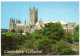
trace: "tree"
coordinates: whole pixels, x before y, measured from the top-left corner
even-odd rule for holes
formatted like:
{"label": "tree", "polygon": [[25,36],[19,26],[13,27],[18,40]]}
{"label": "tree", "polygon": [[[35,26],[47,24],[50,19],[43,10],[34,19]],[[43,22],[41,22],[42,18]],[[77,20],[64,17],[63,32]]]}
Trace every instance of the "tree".
{"label": "tree", "polygon": [[30,35],[30,33],[26,32],[27,35]]}
{"label": "tree", "polygon": [[26,43],[25,42],[24,47],[29,48],[33,48],[33,43],[31,41],[30,43]]}
{"label": "tree", "polygon": [[66,31],[65,32],[65,37],[67,40],[67,41],[71,43],[72,41],[72,34],[70,32]]}
{"label": "tree", "polygon": [[12,28],[11,32],[15,33],[15,30],[13,29]]}
{"label": "tree", "polygon": [[18,32],[22,34],[23,32],[23,30],[22,29],[18,29]]}
{"label": "tree", "polygon": [[79,25],[78,24],[75,28],[75,31],[79,31]]}
{"label": "tree", "polygon": [[3,55],[5,50],[14,50],[15,48],[14,49],[13,37],[11,36],[6,36],[6,34],[1,34],[1,54]]}
{"label": "tree", "polygon": [[31,33],[30,35],[27,35],[26,38],[28,40],[30,40],[32,37]]}
{"label": "tree", "polygon": [[20,45],[23,44],[24,40],[23,36],[21,35],[15,35],[14,37],[13,35],[14,43],[15,47],[16,45]]}
{"label": "tree", "polygon": [[71,47],[67,42],[68,41],[61,40],[57,42],[56,42],[55,46],[54,44],[51,50],[55,53],[53,54],[60,55],[70,55],[75,54]]}
{"label": "tree", "polygon": [[16,33],[10,32],[6,32],[6,36],[14,36],[15,34]]}
{"label": "tree", "polygon": [[42,34],[43,36],[47,36],[51,39],[53,39],[53,42],[59,41],[61,38],[64,38],[64,31],[60,23],[55,23],[49,22],[51,23],[45,24],[45,27],[43,27],[39,34]]}
{"label": "tree", "polygon": [[74,41],[79,42],[79,26],[78,24],[75,28],[74,35]]}
{"label": "tree", "polygon": [[53,41],[46,36],[43,36],[41,40],[40,38],[38,41],[37,48],[39,49],[43,49],[45,45],[46,46],[50,46],[52,42]]}

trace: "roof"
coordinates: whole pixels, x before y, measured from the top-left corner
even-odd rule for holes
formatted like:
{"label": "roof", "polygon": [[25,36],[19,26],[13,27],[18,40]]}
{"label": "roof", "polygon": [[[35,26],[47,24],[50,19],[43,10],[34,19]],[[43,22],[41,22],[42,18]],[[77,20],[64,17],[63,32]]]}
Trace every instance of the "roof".
{"label": "roof", "polygon": [[[60,22],[62,24],[68,24],[64,21],[42,21],[43,23],[44,24],[52,22],[53,23]],[[22,23],[19,23],[15,25],[20,26],[26,25]],[[32,25],[30,22],[28,22],[27,21],[26,26]],[[38,23],[37,21],[35,25],[39,25],[39,21]]]}
{"label": "roof", "polygon": [[53,23],[60,22],[62,24],[68,24],[64,21],[45,21],[47,22],[44,21],[43,23],[46,23],[44,24],[52,22]]}
{"label": "roof", "polygon": [[17,26],[23,26],[25,24],[19,23],[17,24],[15,25]]}
{"label": "roof", "polygon": [[[44,24],[52,22],[53,23],[60,22],[62,24],[68,24],[64,21],[43,21]],[[38,22],[35,24],[38,25],[40,23]]]}

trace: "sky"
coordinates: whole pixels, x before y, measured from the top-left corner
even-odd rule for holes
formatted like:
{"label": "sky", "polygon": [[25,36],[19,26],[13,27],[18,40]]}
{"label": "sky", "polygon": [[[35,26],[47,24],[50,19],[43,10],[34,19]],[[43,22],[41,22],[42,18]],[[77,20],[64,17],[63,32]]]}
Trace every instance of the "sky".
{"label": "sky", "polygon": [[14,18],[16,21],[16,19],[20,19],[23,24],[25,22],[25,18],[27,22],[28,21],[29,23],[30,16],[29,12],[30,8],[30,6],[32,10],[34,6],[36,10],[37,7],[38,9],[38,20],[39,22],[40,18],[44,21],[61,21],[72,22],[76,22],[76,25],[79,24],[79,2],[1,2],[1,28],[4,29],[9,29],[9,26],[10,18]]}

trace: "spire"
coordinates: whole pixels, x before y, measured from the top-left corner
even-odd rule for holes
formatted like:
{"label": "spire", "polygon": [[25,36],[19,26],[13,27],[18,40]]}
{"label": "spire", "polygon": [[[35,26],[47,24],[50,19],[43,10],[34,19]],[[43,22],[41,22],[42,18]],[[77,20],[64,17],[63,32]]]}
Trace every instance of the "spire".
{"label": "spire", "polygon": [[12,21],[13,23],[13,19],[12,17]]}
{"label": "spire", "polygon": [[19,23],[19,18],[18,21]]}
{"label": "spire", "polygon": [[26,17],[25,20],[26,22]]}
{"label": "spire", "polygon": [[26,24],[26,17],[25,19],[25,26]]}
{"label": "spire", "polygon": [[19,18],[19,22],[20,24],[20,20]]}
{"label": "spire", "polygon": [[12,21],[10,17],[10,24],[11,26],[11,21]]}
{"label": "spire", "polygon": [[30,6],[30,10],[31,12],[31,8]]}
{"label": "spire", "polygon": [[17,20],[16,18],[16,22],[17,24]]}
{"label": "spire", "polygon": [[20,22],[21,24],[21,20],[20,18]]}
{"label": "spire", "polygon": [[33,7],[33,10],[35,10],[35,7]]}
{"label": "spire", "polygon": [[15,17],[14,19],[14,25],[15,23]]}
{"label": "spire", "polygon": [[41,26],[42,22],[41,17],[39,23]]}
{"label": "spire", "polygon": [[16,21],[17,23],[17,18]]}
{"label": "spire", "polygon": [[41,19],[40,17],[40,21],[43,21]]}
{"label": "spire", "polygon": [[15,19],[14,17],[14,21],[15,23]]}
{"label": "spire", "polygon": [[19,18],[17,22],[19,23]]}
{"label": "spire", "polygon": [[38,11],[38,8],[36,8],[36,11]]}
{"label": "spire", "polygon": [[11,19],[10,17],[10,21],[11,23]]}
{"label": "spire", "polygon": [[21,20],[19,18],[19,23],[21,23]]}
{"label": "spire", "polygon": [[39,22],[43,22],[42,21],[41,17]]}

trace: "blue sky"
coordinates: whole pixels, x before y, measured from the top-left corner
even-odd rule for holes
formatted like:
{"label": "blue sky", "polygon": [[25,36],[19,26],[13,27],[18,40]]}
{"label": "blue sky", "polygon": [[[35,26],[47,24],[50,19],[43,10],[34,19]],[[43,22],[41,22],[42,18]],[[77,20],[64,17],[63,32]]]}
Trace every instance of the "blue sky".
{"label": "blue sky", "polygon": [[26,18],[26,21],[29,21],[30,16],[29,18],[30,14],[29,16],[29,12],[30,6],[33,10],[33,7],[38,8],[38,20],[39,22],[40,18],[44,21],[61,21],[72,22],[76,22],[76,24],[79,24],[79,2],[1,2],[1,28],[5,29],[3,28],[9,29],[9,24],[10,18],[20,19],[23,24]]}

